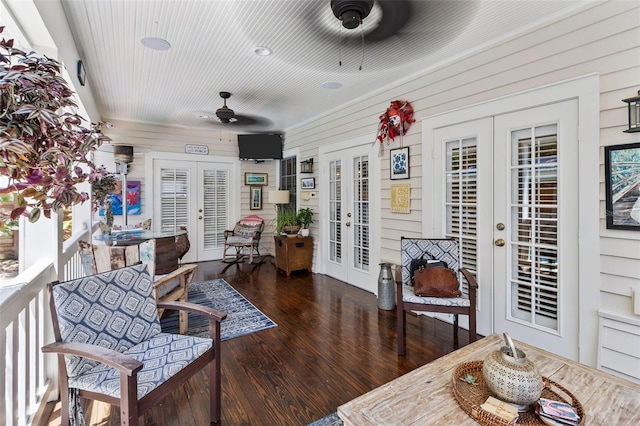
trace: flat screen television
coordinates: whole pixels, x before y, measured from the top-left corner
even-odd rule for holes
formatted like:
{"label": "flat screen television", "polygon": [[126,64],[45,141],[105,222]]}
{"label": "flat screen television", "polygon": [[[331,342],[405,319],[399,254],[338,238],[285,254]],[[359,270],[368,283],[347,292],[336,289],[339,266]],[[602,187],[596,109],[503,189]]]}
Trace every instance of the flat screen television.
{"label": "flat screen television", "polygon": [[244,160],[263,160],[282,159],[283,137],[281,134],[239,134],[238,137],[239,159]]}

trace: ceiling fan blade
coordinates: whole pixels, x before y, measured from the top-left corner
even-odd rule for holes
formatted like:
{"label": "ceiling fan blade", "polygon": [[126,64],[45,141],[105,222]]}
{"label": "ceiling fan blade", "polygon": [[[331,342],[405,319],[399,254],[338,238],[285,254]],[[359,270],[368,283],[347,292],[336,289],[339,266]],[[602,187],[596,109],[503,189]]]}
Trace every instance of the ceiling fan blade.
{"label": "ceiling fan blade", "polygon": [[382,11],[382,17],[374,29],[365,34],[365,41],[372,42],[382,41],[398,33],[407,23],[411,17],[412,9],[411,1],[405,0],[397,0],[393,1],[385,0],[376,1]]}

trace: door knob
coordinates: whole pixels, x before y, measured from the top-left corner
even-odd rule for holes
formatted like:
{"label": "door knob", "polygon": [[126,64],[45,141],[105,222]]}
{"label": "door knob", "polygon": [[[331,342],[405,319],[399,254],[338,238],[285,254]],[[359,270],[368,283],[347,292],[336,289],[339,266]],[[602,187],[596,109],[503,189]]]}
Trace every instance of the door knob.
{"label": "door knob", "polygon": [[346,222],[345,224],[346,226],[350,226],[352,224],[350,222]]}
{"label": "door knob", "polygon": [[197,218],[201,220],[202,218],[202,216],[200,216]]}
{"label": "door knob", "polygon": [[505,240],[500,238],[495,240],[495,244],[496,246],[501,247],[505,245]]}

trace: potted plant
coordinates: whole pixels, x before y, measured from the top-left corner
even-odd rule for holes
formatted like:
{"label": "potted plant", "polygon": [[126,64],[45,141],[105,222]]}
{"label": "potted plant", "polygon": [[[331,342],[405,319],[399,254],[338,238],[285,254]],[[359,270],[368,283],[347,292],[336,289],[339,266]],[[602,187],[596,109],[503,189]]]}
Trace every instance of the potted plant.
{"label": "potted plant", "polygon": [[276,218],[276,230],[278,234],[286,233],[287,234],[295,234],[299,231],[300,227],[297,220],[297,214],[294,209],[290,206],[282,206],[278,211]]}
{"label": "potted plant", "polygon": [[[31,222],[37,221],[42,214],[49,218],[52,211],[87,201],[90,194],[77,191],[77,184],[87,181],[92,182],[107,173],[104,169],[95,167],[88,155],[109,138],[100,133],[100,124],[92,124],[90,128],[82,127],[83,118],[75,112],[78,108],[73,92],[62,76],[62,64],[54,60],[32,52],[26,53],[13,47],[13,40],[0,39],[0,175],[8,177],[8,185],[0,189],[0,193],[15,192],[17,204],[10,216],[14,221],[21,215],[27,216]],[[0,33],[5,29],[0,26]]]}
{"label": "potted plant", "polygon": [[302,229],[300,230],[300,234],[304,237],[309,237],[309,227],[313,222],[313,211],[309,208],[303,208],[298,211],[297,218],[297,222],[301,225]]}

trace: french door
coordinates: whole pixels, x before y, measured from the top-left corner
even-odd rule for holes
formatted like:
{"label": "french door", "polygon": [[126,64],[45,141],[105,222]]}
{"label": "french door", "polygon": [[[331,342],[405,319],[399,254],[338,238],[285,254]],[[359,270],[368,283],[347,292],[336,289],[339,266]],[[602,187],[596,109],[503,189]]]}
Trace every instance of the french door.
{"label": "french door", "polygon": [[377,256],[372,251],[372,210],[373,184],[371,150],[369,144],[365,147],[357,147],[330,153],[322,157],[324,173],[322,187],[328,189],[323,192],[323,204],[327,209],[321,228],[326,274],[371,292],[376,292],[378,267],[374,260]]}
{"label": "french door", "polygon": [[443,209],[434,216],[442,225],[444,235],[458,240],[461,248],[461,263],[476,275],[479,283],[478,310],[478,331],[482,334],[507,332],[515,338],[573,359],[578,357],[578,254],[577,225],[578,221],[577,116],[577,101],[566,101],[545,106],[494,116],[436,129],[434,133],[435,158],[442,158],[434,176],[440,183],[441,193],[435,195]]}
{"label": "french door", "polygon": [[221,258],[224,246],[224,232],[236,219],[232,207],[236,202],[233,196],[237,191],[231,191],[233,165],[223,163],[183,161],[156,159],[153,166],[154,172],[153,186],[154,202],[153,220],[155,224],[153,229],[172,230],[186,225],[192,247],[182,261],[186,262],[207,261]]}

